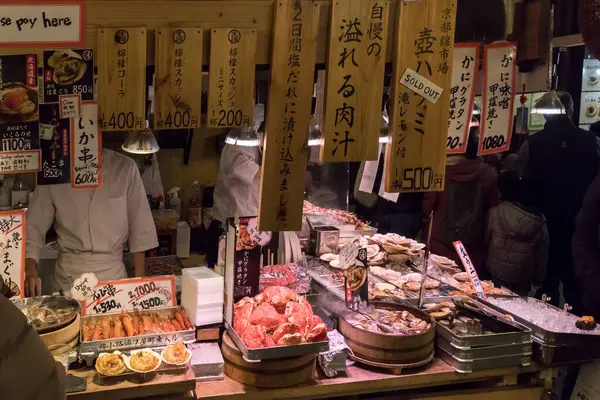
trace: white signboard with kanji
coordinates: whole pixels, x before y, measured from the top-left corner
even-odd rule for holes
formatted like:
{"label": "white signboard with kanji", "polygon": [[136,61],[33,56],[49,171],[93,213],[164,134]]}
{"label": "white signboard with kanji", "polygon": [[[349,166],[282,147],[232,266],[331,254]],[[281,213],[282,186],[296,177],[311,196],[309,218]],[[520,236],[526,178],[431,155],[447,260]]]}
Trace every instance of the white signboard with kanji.
{"label": "white signboard with kanji", "polygon": [[484,66],[483,105],[478,155],[485,155],[503,152],[509,149],[513,126],[514,102],[516,83],[516,70],[517,52],[516,44],[511,42],[490,43],[484,47]]}
{"label": "white signboard with kanji", "polygon": [[0,211],[0,277],[4,281],[4,285],[8,287],[9,298],[24,298],[24,292],[25,249],[25,210],[11,210],[9,211]]}
{"label": "white signboard with kanji", "polygon": [[102,162],[102,141],[97,120],[98,111],[96,102],[87,102],[82,104],[80,117],[71,119],[71,186],[76,189],[80,189],[100,187],[102,183],[102,174],[101,170]]}

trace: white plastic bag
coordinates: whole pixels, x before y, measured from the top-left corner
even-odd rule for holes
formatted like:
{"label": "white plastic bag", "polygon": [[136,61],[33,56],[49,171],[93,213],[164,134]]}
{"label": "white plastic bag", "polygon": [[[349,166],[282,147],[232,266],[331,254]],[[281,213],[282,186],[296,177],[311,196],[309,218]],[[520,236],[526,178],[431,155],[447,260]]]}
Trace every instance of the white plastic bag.
{"label": "white plastic bag", "polygon": [[155,201],[160,198],[164,199],[164,192],[159,168],[158,161],[156,154],[152,154],[152,165],[145,168],[142,175],[142,179],[147,195],[151,195],[152,199]]}

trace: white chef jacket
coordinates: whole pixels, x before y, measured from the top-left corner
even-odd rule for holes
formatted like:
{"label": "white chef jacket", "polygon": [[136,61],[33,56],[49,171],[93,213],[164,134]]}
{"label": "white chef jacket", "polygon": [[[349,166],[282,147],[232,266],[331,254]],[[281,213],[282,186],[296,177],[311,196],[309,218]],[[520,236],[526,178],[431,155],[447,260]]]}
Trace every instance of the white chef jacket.
{"label": "white chef jacket", "polygon": [[102,163],[102,187],[94,189],[73,189],[70,184],[48,185],[38,185],[33,194],[26,216],[26,257],[34,259],[39,262],[40,250],[45,244],[45,236],[53,221],[58,237],[59,254],[52,276],[52,290],[70,290],[75,279],[85,272],[93,272],[100,281],[127,278],[123,262],[123,246],[128,241],[130,252],[142,252],[158,246],[157,234],[141,177],[136,164],[131,158],[111,150],[104,149]]}
{"label": "white chef jacket", "polygon": [[227,218],[258,215],[258,208],[260,185],[260,166],[258,162],[261,155],[258,147],[248,147],[226,144],[221,154],[218,177],[214,195],[213,218],[224,223]]}

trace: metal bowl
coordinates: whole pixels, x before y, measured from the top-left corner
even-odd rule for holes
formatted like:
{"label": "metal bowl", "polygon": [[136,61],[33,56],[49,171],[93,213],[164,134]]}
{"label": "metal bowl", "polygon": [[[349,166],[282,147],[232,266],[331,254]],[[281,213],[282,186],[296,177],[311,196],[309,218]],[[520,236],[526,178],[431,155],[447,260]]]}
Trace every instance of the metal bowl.
{"label": "metal bowl", "polygon": [[19,308],[27,318],[27,320],[38,333],[47,333],[61,328],[72,322],[80,312],[81,308],[78,301],[69,297],[54,295],[42,296],[32,297],[15,300],[13,304]]}

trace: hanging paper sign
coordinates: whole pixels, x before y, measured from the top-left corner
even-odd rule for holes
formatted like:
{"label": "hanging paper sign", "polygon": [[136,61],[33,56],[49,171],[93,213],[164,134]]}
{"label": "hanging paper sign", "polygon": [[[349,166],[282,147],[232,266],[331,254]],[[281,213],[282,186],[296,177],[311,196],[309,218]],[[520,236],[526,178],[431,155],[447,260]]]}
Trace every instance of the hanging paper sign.
{"label": "hanging paper sign", "polygon": [[325,113],[324,140],[320,156],[322,162],[330,162],[376,160],[377,154],[387,45],[389,2],[378,0],[345,0],[332,2],[331,31],[330,29]]}
{"label": "hanging paper sign", "polygon": [[99,102],[100,114],[100,127],[104,131],[140,130],[145,128],[146,92],[146,27],[136,28],[99,28],[98,33],[98,90],[101,94]]}
{"label": "hanging paper sign", "polygon": [[440,191],[444,189],[447,133],[456,15],[456,0],[424,0],[419,2],[399,2],[398,9],[399,15],[395,51],[395,62],[392,73],[390,125],[391,145],[386,146],[385,189],[387,193]]}
{"label": "hanging paper sign", "polygon": [[487,297],[484,291],[476,270],[472,263],[470,258],[464,246],[461,241],[453,242],[454,247],[460,258],[465,270],[468,274],[472,284],[475,290],[476,294],[479,298],[486,299]]}
{"label": "hanging paper sign", "polygon": [[37,56],[33,54],[25,55],[0,56],[0,140],[1,144],[0,157],[0,174],[39,171],[40,146],[39,133],[39,96],[37,84]]}
{"label": "hanging paper sign", "polygon": [[157,40],[154,107],[155,125],[156,129],[187,129],[199,127],[201,118],[202,64],[203,32],[201,28],[189,28],[172,27],[157,29]]}
{"label": "hanging paper sign", "polygon": [[61,118],[76,118],[80,116],[81,112],[81,94],[72,94],[70,95],[63,95],[59,96],[59,109]]}
{"label": "hanging paper sign", "polygon": [[102,183],[102,143],[101,134],[98,129],[97,116],[97,105],[94,101],[82,104],[82,110],[80,118],[71,118],[71,186],[76,189],[80,189],[100,187]]}
{"label": "hanging paper sign", "polygon": [[85,43],[85,0],[49,1],[30,0],[25,2],[8,0],[3,2],[0,6],[0,47],[27,47],[60,46],[79,46]]}
{"label": "hanging paper sign", "polygon": [[98,284],[99,283],[97,277],[92,273],[83,273],[79,278],[75,279],[73,286],[71,290],[71,297],[81,302],[85,301],[90,298],[94,295],[94,291]]}
{"label": "hanging paper sign", "polygon": [[26,237],[25,226],[25,210],[12,210],[10,211],[0,211],[0,278],[4,281],[4,285],[9,288],[9,298],[13,297],[24,298],[24,293],[25,250],[25,241]]}
{"label": "hanging paper sign", "polygon": [[208,105],[207,124],[209,128],[216,128],[252,126],[254,101],[255,71],[255,60],[257,41],[257,33],[255,29],[212,28],[211,33],[211,46]]}
{"label": "hanging paper sign", "polygon": [[40,140],[42,163],[41,169],[37,174],[37,185],[63,184],[70,182],[70,175],[71,159],[70,161],[71,120],[60,118],[59,113],[59,104],[40,104],[40,125],[41,135]]}
{"label": "hanging paper sign", "polygon": [[363,170],[359,187],[359,191],[367,193],[372,193],[373,191],[381,157],[382,148],[384,147],[380,142],[378,150],[378,157],[376,161],[366,161]]}
{"label": "hanging paper sign", "polygon": [[319,6],[311,1],[284,0],[276,2],[275,23],[273,34],[272,64],[266,125],[266,143],[263,155],[259,210],[259,228],[264,231],[300,231],[302,226],[302,213],[307,152],[307,144],[311,114],[315,58],[315,45],[317,40],[319,13]]}
{"label": "hanging paper sign", "polygon": [[367,250],[364,248],[357,248],[357,251],[351,254],[355,254],[355,256],[351,263],[351,266],[344,271],[345,277],[345,299],[347,307],[352,310],[357,311],[365,308],[368,304],[368,277]]}
{"label": "hanging paper sign", "polygon": [[144,278],[134,278],[103,282],[98,283],[92,296],[85,301],[82,305],[82,315],[90,315],[112,313],[122,311],[130,311],[134,309],[146,310],[165,307],[172,307],[177,305],[176,296],[175,275],[167,275]]}
{"label": "hanging paper sign", "polygon": [[353,266],[359,254],[360,247],[353,242],[349,242],[343,246],[340,250],[338,257],[338,268],[343,269],[348,266]]}
{"label": "hanging paper sign", "polygon": [[483,108],[482,113],[478,155],[485,155],[503,152],[509,149],[512,132],[514,109],[513,105],[514,101],[516,82],[516,44],[509,42],[488,44],[484,48],[484,79],[482,104]]}
{"label": "hanging paper sign", "polygon": [[461,154],[465,152],[467,144],[473,109],[473,105],[475,94],[475,82],[478,69],[479,43],[461,43],[454,45],[452,76],[452,82],[450,90],[450,105],[448,125],[448,135],[446,145],[446,154]]}
{"label": "hanging paper sign", "polygon": [[43,70],[44,96],[44,103],[54,103],[58,102],[60,96],[69,95],[80,95],[82,101],[94,101],[94,56],[93,49],[76,49],[68,50],[56,50],[44,51],[43,55],[44,61]]}

